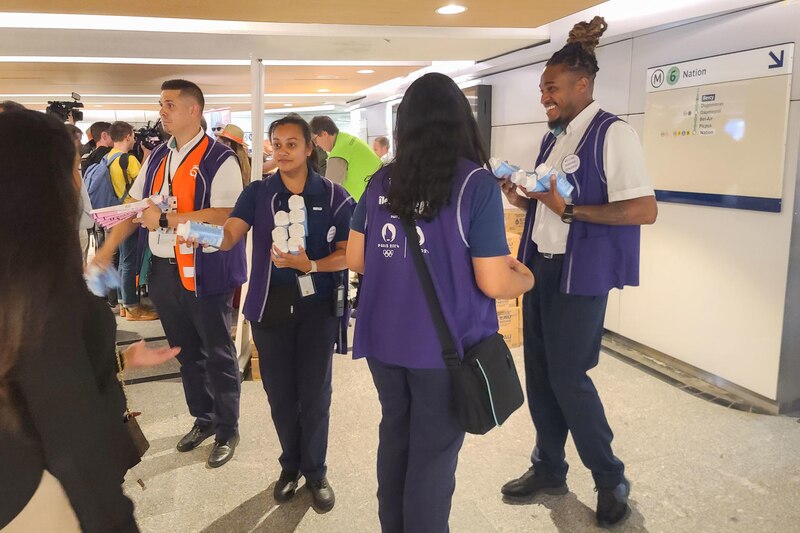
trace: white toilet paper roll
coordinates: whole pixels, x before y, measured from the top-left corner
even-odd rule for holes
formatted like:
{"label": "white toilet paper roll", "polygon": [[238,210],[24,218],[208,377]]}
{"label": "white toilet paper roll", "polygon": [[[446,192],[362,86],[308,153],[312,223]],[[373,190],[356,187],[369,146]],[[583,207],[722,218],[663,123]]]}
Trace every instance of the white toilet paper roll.
{"label": "white toilet paper roll", "polygon": [[303,224],[291,224],[289,227],[288,234],[289,238],[296,238],[294,237],[300,238],[305,237],[305,228]]}
{"label": "white toilet paper roll", "polygon": [[275,242],[283,241],[287,241],[289,237],[289,234],[286,227],[282,226],[278,226],[273,229],[272,234],[272,240]]}

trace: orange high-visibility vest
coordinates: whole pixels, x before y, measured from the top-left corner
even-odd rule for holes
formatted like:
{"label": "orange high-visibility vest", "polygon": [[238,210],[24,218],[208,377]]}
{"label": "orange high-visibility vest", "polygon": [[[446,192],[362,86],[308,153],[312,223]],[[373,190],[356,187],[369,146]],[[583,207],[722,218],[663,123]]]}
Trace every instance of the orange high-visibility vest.
{"label": "orange high-visibility vest", "polygon": [[[177,197],[177,212],[182,213],[195,211],[196,176],[201,161],[208,147],[209,141],[208,136],[204,136],[202,140],[193,148],[180,164],[172,179],[170,195]],[[195,269],[194,250],[190,253],[181,253],[181,246],[175,245],[175,254],[182,284],[188,290],[195,292]],[[154,177],[151,194],[159,194],[166,178],[167,162],[171,156],[169,155],[163,158]]]}

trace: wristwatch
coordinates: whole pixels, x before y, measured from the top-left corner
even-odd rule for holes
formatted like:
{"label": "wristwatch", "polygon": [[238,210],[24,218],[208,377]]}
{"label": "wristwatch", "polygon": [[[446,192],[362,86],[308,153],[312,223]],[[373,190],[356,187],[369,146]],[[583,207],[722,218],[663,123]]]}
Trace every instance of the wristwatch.
{"label": "wristwatch", "polygon": [[562,222],[569,224],[573,221],[574,217],[574,204],[566,204],[564,211],[561,217]]}
{"label": "wristwatch", "polygon": [[160,216],[159,223],[160,228],[165,228],[165,229],[169,227],[168,225],[167,214],[166,212],[162,212]]}
{"label": "wristwatch", "polygon": [[311,268],[310,266],[310,270],[305,274],[315,273],[318,272],[317,265],[316,261],[310,260]]}

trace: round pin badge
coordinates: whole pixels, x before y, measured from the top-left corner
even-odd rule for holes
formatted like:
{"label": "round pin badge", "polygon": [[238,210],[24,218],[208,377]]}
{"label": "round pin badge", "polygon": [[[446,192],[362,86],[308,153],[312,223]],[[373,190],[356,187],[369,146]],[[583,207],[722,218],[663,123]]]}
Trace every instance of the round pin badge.
{"label": "round pin badge", "polygon": [[336,228],[335,226],[331,226],[327,234],[327,242],[329,243],[333,242],[336,232]]}
{"label": "round pin badge", "polygon": [[576,172],[580,168],[581,162],[579,157],[575,154],[571,154],[564,158],[562,162],[562,170],[566,173],[571,174]]}

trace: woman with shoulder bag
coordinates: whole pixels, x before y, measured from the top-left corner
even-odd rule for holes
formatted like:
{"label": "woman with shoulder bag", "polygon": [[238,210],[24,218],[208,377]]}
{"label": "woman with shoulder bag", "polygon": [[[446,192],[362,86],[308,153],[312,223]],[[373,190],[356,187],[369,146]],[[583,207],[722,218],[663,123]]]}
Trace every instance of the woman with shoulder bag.
{"label": "woman with shoulder bag", "polygon": [[[488,162],[469,103],[454,81],[441,74],[428,74],[415,81],[406,92],[398,109],[395,138],[397,149],[394,161],[376,172],[355,210],[347,253],[348,268],[364,274],[354,344],[354,358],[366,357],[382,406],[377,467],[379,516],[383,533],[441,533],[447,530],[458,455],[465,434],[451,389],[455,385],[442,336],[454,344],[455,365],[474,346],[498,334],[495,298],[514,298],[533,288],[532,272],[511,256],[506,242],[501,191],[493,175],[484,168]],[[435,327],[432,303],[427,301],[421,273],[415,266],[415,253],[423,257],[445,324],[440,328]]]}
{"label": "woman with shoulder bag", "polygon": [[244,307],[244,315],[251,322],[263,383],[282,450],[279,460],[282,470],[274,489],[274,500],[284,503],[294,496],[301,474],[310,490],[315,509],[325,513],[335,505],[334,493],[326,477],[326,459],[331,395],[332,357],[335,344],[340,353],[347,353],[346,272],[345,252],[354,202],[344,189],[319,175],[314,166],[312,137],[308,124],[299,115],[291,114],[272,123],[268,131],[278,168],[276,173],[245,188],[224,227],[222,250],[227,250],[241,240],[253,228],[253,248],[250,283]]}
{"label": "woman with shoulder bag", "polygon": [[[117,379],[114,316],[105,301],[90,294],[83,279],[81,250],[76,232],[79,198],[73,179],[75,147],[63,124],[54,118],[36,111],[0,112],[0,163],[0,187],[4,192],[0,209],[0,288],[0,484],[0,528],[5,532],[54,531],[117,532],[137,531],[132,504],[123,493],[121,484],[128,469],[139,461],[140,456],[125,421],[126,401]],[[138,342],[120,357],[128,367],[157,365],[176,355],[180,348],[152,350]]]}

